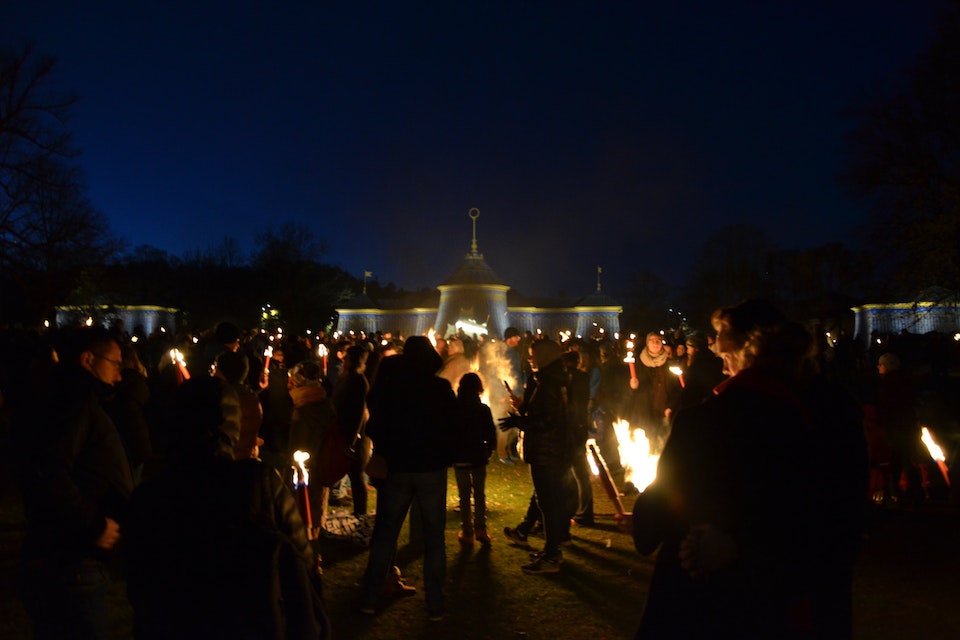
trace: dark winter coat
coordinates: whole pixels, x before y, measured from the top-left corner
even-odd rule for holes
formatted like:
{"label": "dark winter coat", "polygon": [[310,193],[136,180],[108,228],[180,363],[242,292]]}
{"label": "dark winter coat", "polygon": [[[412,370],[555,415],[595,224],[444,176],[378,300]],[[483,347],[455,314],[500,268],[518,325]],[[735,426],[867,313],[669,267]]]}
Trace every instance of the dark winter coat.
{"label": "dark winter coat", "polygon": [[341,374],[334,388],[332,398],[339,425],[345,437],[350,441],[357,435],[363,435],[363,427],[365,426],[366,400],[369,390],[369,385],[364,375],[357,373]]}
{"label": "dark winter coat", "polygon": [[28,557],[54,559],[99,558],[103,552],[94,545],[105,529],[107,516],[121,523],[133,485],[126,452],[114,424],[103,408],[100,400],[111,390],[79,366],[61,365],[51,381],[28,440],[28,451],[17,452],[24,457],[23,493],[27,528],[24,550]]}
{"label": "dark winter coat", "polygon": [[[634,539],[639,552],[649,555],[660,545],[649,596],[637,638],[785,638],[792,623],[787,607],[806,594],[806,569],[809,558],[809,489],[798,468],[798,461],[810,460],[810,416],[797,395],[786,386],[756,370],[747,370],[725,383],[720,394],[679,413],[659,462],[656,480],[637,500],[633,510]],[[693,580],[681,566],[678,551],[691,526],[709,522],[732,537],[740,554],[732,564],[705,580]]]}
{"label": "dark winter coat", "polygon": [[487,464],[491,454],[496,447],[496,430],[490,408],[479,401],[479,398],[457,398],[457,429],[454,444],[454,451],[453,462],[457,464],[468,464],[472,466],[481,466]]}
{"label": "dark winter coat", "polygon": [[182,446],[164,471],[141,484],[133,495],[123,531],[127,563],[128,595],[134,610],[134,635],[138,638],[230,638],[268,640],[318,638],[317,627],[324,624],[317,558],[310,545],[295,499],[276,470],[255,459],[233,460],[239,429],[236,392],[225,382],[210,377],[190,379],[180,387],[171,426]]}
{"label": "dark winter coat", "polygon": [[534,465],[568,465],[572,458],[575,436],[575,429],[571,420],[569,401],[569,376],[560,359],[533,373],[528,380],[524,392],[524,398],[520,408],[521,419],[519,425],[522,431],[522,455],[525,462]]}
{"label": "dark winter coat", "polygon": [[453,439],[456,428],[456,399],[449,382],[435,375],[443,363],[439,355],[433,352],[434,358],[426,354],[413,353],[406,347],[403,355],[388,357],[381,362],[368,398],[370,417],[367,427],[367,435],[374,441],[374,454],[382,455],[387,462],[388,472],[422,472],[437,471],[451,465],[453,461]]}
{"label": "dark winter coat", "polygon": [[694,406],[699,404],[712,395],[714,388],[726,379],[723,370],[723,360],[707,350],[698,350],[692,357],[684,372],[684,386],[680,392],[680,399],[678,409]]}
{"label": "dark winter coat", "polygon": [[877,386],[877,423],[898,461],[904,464],[929,461],[929,456],[923,447],[915,406],[916,396],[910,375],[900,369],[895,369],[881,376]]}
{"label": "dark winter coat", "polygon": [[[317,557],[308,542],[306,531],[293,495],[275,470],[254,459],[235,461],[227,457],[205,457],[174,466],[140,486],[132,498],[128,521],[124,531],[127,566],[128,595],[134,611],[134,635],[138,638],[277,638],[277,603],[271,596],[271,545],[264,531],[276,531],[289,540],[294,563],[301,563],[301,576],[312,576],[312,585],[297,584],[287,572],[280,573],[284,593],[302,593],[304,589],[320,593]],[[288,626],[283,636],[294,638],[310,637],[294,629],[313,623],[314,609],[306,602],[281,622]]]}
{"label": "dark winter coat", "polygon": [[681,387],[677,375],[669,371],[669,361],[660,366],[654,367],[646,366],[639,359],[635,366],[639,386],[631,395],[631,404],[630,421],[632,427],[643,429],[653,433],[662,433],[666,422],[665,413],[667,409],[675,410],[679,404]]}
{"label": "dark winter coat", "polygon": [[152,447],[149,428],[144,414],[144,410],[150,398],[150,393],[146,377],[134,369],[126,368],[121,371],[122,380],[115,385],[112,397],[105,407],[116,427],[127,452],[131,468],[144,464],[152,456]]}

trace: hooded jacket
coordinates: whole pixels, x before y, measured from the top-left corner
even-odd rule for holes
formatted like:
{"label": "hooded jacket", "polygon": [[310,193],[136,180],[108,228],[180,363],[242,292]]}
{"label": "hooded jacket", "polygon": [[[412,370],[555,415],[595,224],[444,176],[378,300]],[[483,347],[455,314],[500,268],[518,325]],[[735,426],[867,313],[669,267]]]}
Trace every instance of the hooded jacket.
{"label": "hooded jacket", "polygon": [[382,361],[368,398],[370,417],[367,427],[367,435],[374,441],[374,453],[386,458],[388,472],[425,472],[441,470],[453,463],[452,443],[456,426],[456,399],[449,382],[435,375],[442,365],[442,360],[425,336],[413,336],[406,341],[403,355],[389,357]]}

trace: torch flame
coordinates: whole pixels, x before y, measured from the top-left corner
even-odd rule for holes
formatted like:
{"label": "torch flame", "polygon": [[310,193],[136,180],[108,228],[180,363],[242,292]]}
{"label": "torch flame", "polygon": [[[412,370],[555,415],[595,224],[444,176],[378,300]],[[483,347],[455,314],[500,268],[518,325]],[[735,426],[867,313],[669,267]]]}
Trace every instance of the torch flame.
{"label": "torch flame", "polygon": [[431,343],[434,348],[437,346],[436,333],[435,329],[431,327],[428,331],[427,334],[428,339]]}
{"label": "torch flame", "polygon": [[[293,482],[296,487],[300,485],[307,486],[309,483],[309,475],[305,463],[310,457],[310,453],[300,450],[294,451],[293,458],[297,465],[294,469],[294,473]],[[299,470],[299,477],[298,474],[298,468]]]}
{"label": "torch flame", "polygon": [[938,461],[945,462],[946,460],[945,456],[941,448],[934,440],[927,427],[922,427],[922,435],[921,440],[926,446],[932,458]]}
{"label": "torch flame", "polygon": [[927,447],[931,457],[935,460],[947,486],[950,487],[951,485],[949,470],[946,464],[946,458],[942,450],[933,439],[928,429],[924,426],[922,429],[922,435],[921,439]]}
{"label": "torch flame", "polygon": [[684,373],[682,368],[678,366],[671,366],[670,368],[669,366],[669,371],[675,375],[680,376]]}
{"label": "torch flame", "polygon": [[596,440],[592,438],[587,440],[585,447],[587,451],[586,456],[592,475],[598,476],[600,472],[593,457],[589,452],[591,445],[596,446]]}
{"label": "torch flame", "polygon": [[628,351],[626,356],[623,361],[623,362],[628,364],[635,363],[636,361],[633,351]]}
{"label": "torch flame", "polygon": [[322,358],[328,356],[329,352],[328,348],[325,345],[321,343],[318,347],[318,356]]}
{"label": "torch flame", "polygon": [[273,347],[271,346],[267,346],[263,353],[263,356],[267,358],[271,358],[273,355]]}
{"label": "torch flame", "polygon": [[629,422],[621,419],[613,424],[614,430],[617,437],[621,463],[624,468],[624,482],[631,482],[639,491],[643,491],[655,479],[659,455],[651,453],[650,444],[643,429],[635,429],[631,430]]}

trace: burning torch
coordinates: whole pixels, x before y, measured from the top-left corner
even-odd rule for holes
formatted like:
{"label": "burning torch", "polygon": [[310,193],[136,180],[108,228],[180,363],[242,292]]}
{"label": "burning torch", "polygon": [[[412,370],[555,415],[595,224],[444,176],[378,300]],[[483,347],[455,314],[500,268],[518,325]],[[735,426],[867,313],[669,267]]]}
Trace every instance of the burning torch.
{"label": "burning torch", "polygon": [[925,425],[922,429],[922,435],[921,440],[926,446],[931,456],[936,462],[946,483],[947,487],[951,486],[948,469],[945,456],[940,446],[934,441],[932,436]]}
{"label": "burning torch", "polygon": [[325,378],[327,375],[327,367],[329,350],[322,342],[318,347],[318,355],[321,359],[322,367],[322,374]]}
{"label": "burning torch", "polygon": [[270,360],[273,354],[273,346],[267,346],[263,353],[264,359],[264,370],[263,368],[264,373],[269,374],[269,368]]}
{"label": "burning torch", "polygon": [[182,352],[178,349],[170,349],[169,354],[171,361],[177,368],[177,380],[178,384],[190,379],[190,375],[185,363]]}
{"label": "burning torch", "polygon": [[293,467],[293,482],[295,494],[297,496],[301,512],[306,525],[309,539],[314,539],[312,517],[308,489],[309,475],[305,463],[310,457],[310,453],[300,450],[296,450],[293,455],[294,462],[297,463]]}
{"label": "burning torch", "polygon": [[669,366],[669,371],[678,377],[682,389],[685,387],[684,372],[682,368],[678,366]]}
{"label": "burning torch", "polygon": [[629,341],[626,343],[626,347],[628,350],[626,356],[623,361],[629,365],[631,379],[635,379],[637,377],[636,374],[635,362],[636,362],[633,351],[634,345],[633,341]]}

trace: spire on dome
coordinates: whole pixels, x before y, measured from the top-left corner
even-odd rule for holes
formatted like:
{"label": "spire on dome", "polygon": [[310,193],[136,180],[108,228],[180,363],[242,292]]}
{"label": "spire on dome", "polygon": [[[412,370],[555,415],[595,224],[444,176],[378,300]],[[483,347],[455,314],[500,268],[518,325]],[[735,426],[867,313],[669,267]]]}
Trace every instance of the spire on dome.
{"label": "spire on dome", "polygon": [[471,252],[467,257],[478,257],[482,259],[483,255],[478,253],[478,248],[476,230],[476,221],[480,214],[479,208],[474,207],[469,210],[468,215],[472,219],[473,233],[471,248]]}

